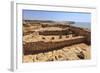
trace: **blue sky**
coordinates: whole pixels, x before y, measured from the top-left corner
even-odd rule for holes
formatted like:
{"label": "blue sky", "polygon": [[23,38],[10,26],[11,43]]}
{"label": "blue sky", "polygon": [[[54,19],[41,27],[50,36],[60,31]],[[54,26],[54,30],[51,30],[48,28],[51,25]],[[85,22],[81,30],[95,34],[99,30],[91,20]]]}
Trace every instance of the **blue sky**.
{"label": "blue sky", "polygon": [[69,21],[82,22],[86,22],[90,23],[91,21],[91,14],[87,13],[71,12],[61,12],[47,11],[43,11],[29,10],[23,10],[23,19],[26,20],[48,20],[61,21]]}

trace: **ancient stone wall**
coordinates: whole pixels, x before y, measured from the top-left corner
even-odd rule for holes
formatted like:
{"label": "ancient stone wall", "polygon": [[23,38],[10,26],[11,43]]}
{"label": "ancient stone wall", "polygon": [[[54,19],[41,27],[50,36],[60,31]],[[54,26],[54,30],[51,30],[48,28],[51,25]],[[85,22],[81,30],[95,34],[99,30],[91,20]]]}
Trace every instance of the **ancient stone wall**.
{"label": "ancient stone wall", "polygon": [[53,24],[53,22],[50,26],[50,24],[42,24],[41,22],[41,24],[43,28],[46,27],[57,27],[64,28],[69,27],[69,24],[64,24],[66,25],[62,24]]}
{"label": "ancient stone wall", "polygon": [[67,46],[71,45],[85,42],[84,39],[86,38],[75,38],[77,39],[72,39],[58,42],[42,42],[44,41],[35,42],[27,43],[23,45],[24,53],[24,54],[28,54],[33,53],[34,54],[35,53],[44,52],[52,50],[60,49],[66,46]]}
{"label": "ancient stone wall", "polygon": [[67,30],[58,30],[60,31],[56,30],[58,31],[54,30],[56,31],[39,31],[39,35],[67,35],[69,31]]}
{"label": "ancient stone wall", "polygon": [[87,44],[91,44],[91,32],[82,28],[72,26],[71,28],[70,26],[71,31],[72,31],[76,34],[81,36],[85,36],[87,38],[85,39]]}

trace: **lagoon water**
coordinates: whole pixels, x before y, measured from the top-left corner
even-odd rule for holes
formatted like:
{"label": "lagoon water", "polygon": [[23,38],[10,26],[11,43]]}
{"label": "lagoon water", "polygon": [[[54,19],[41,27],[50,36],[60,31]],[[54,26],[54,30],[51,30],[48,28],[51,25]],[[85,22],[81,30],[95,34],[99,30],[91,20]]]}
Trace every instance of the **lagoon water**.
{"label": "lagoon water", "polygon": [[91,29],[91,23],[85,22],[74,22],[76,23],[71,25],[74,26],[75,26],[83,28]]}

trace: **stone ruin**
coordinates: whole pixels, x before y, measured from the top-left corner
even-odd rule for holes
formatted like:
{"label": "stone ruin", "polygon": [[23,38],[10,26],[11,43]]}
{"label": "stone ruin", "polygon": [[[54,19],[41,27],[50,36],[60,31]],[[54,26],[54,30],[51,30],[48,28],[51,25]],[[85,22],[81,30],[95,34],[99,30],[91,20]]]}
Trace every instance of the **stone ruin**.
{"label": "stone ruin", "polygon": [[[27,43],[23,44],[24,54],[31,54],[43,52],[50,51],[56,49],[60,49],[66,46],[73,45],[73,44],[82,43],[91,44],[91,43],[90,39],[91,40],[90,36],[91,34],[90,32],[85,30],[85,29],[69,25],[73,23],[74,22],[71,22],[67,23],[69,22],[62,24],[61,23],[59,24],[54,22],[50,22],[49,20],[48,24],[46,20],[46,22],[44,21],[37,21],[39,22],[33,21],[28,21],[25,23],[23,23],[27,25],[29,23],[31,24],[27,27],[31,26],[29,27],[33,26],[34,28],[34,24],[39,24],[36,26],[39,26],[39,29],[37,30],[31,29],[33,30],[25,32],[24,31],[23,36],[31,34],[36,35],[41,35],[45,36],[45,37],[42,37],[43,40],[42,41],[40,40],[39,40],[35,42],[34,41],[32,42],[25,42]],[[72,35],[72,37],[70,38],[70,37],[66,37],[66,39],[60,41],[51,41],[47,42],[43,41],[44,39],[45,41],[46,36],[51,36],[51,35],[55,35],[60,37],[59,38],[58,40],[63,38],[61,37],[64,36]],[[47,27],[58,27],[63,29],[59,30],[55,30],[57,29],[53,30],[52,29],[50,30],[38,30],[41,28],[45,29]],[[51,40],[54,40],[55,38],[56,37],[52,37]],[[71,39],[67,39],[69,38]]]}

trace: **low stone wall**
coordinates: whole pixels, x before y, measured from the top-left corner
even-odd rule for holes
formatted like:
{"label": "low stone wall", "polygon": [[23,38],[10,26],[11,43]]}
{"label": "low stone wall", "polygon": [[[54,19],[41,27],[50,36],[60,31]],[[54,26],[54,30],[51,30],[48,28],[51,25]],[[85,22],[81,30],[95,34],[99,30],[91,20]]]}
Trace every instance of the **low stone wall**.
{"label": "low stone wall", "polygon": [[57,31],[39,31],[39,35],[67,35],[69,31],[67,30],[61,30]]}
{"label": "low stone wall", "polygon": [[70,30],[76,34],[77,35],[83,36],[87,39],[85,39],[86,42],[84,43],[91,44],[91,32],[82,28],[72,26],[71,25]]}
{"label": "low stone wall", "polygon": [[85,39],[84,41],[85,38],[75,38],[77,39],[72,39],[58,42],[45,42],[41,41],[37,42],[34,42],[23,44],[24,54],[33,54],[41,52],[44,52],[52,50],[60,49],[66,46],[67,46],[71,45],[85,42]]}
{"label": "low stone wall", "polygon": [[[59,30],[55,31],[57,30],[51,31],[47,30],[49,31],[38,31],[39,35],[46,35],[44,36],[49,35],[65,35],[69,34],[69,31],[67,30]],[[27,35],[32,34],[36,31],[27,31],[29,32],[24,32],[23,35]]]}

